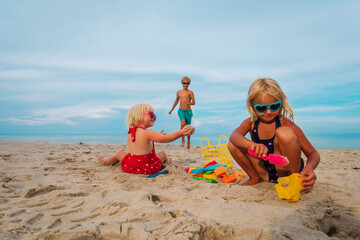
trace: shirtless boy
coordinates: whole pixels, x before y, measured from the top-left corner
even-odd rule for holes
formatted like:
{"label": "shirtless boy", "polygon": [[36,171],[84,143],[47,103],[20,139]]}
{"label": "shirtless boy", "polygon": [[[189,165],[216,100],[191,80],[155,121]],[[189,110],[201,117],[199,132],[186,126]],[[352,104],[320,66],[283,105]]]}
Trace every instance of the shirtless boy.
{"label": "shirtless boy", "polygon": [[[194,94],[191,90],[188,89],[191,82],[191,79],[187,76],[186,76],[182,78],[181,83],[184,89],[177,91],[176,99],[172,108],[169,112],[170,115],[180,100],[180,105],[178,111],[178,115],[180,119],[181,123],[181,125],[180,129],[181,129],[186,125],[190,125],[193,114],[191,109],[191,105],[195,105],[195,101]],[[190,149],[190,136],[187,136],[188,140],[187,145],[187,149]],[[185,146],[185,140],[183,135],[181,146]]]}

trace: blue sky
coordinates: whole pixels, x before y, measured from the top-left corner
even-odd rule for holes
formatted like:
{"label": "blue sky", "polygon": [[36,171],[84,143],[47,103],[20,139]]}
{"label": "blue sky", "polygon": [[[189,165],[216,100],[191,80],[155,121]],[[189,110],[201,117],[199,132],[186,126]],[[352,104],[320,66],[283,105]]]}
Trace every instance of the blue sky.
{"label": "blue sky", "polygon": [[193,122],[199,136],[210,134],[230,134],[248,115],[245,105],[247,91],[252,81],[259,77],[271,77],[278,81],[287,95],[295,114],[295,122],[307,133],[360,133],[360,24],[360,1],[141,1],[81,1],[35,1],[12,1],[0,0],[0,134],[72,133],[79,134],[122,134],[126,132],[125,119],[128,108],[136,103],[147,102],[154,106],[158,117],[154,129],[172,133],[180,127],[176,112],[169,116],[168,112],[171,108],[182,77],[188,75],[193,80],[190,89],[194,91],[196,100]]}

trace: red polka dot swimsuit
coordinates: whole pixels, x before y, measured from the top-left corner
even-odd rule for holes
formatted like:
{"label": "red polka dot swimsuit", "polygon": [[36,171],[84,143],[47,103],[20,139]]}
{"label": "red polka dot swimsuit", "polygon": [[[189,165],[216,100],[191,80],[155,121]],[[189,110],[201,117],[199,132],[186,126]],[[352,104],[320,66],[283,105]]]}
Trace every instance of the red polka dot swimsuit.
{"label": "red polka dot swimsuit", "polygon": [[[156,156],[154,144],[154,141],[153,144],[153,148],[151,152],[147,154],[143,155],[137,155],[129,153],[125,156],[121,162],[122,169],[124,172],[136,174],[151,174],[160,172],[162,163],[160,159]],[[132,139],[133,143],[135,141],[135,137],[136,129],[139,128],[144,128],[140,126],[135,126],[131,128],[130,128],[128,133],[131,134]]]}

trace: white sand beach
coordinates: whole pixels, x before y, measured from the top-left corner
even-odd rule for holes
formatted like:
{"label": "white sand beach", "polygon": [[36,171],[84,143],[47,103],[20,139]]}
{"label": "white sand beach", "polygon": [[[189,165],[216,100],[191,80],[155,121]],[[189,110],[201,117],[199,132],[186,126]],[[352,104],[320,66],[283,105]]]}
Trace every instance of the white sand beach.
{"label": "white sand beach", "polygon": [[[173,164],[166,167],[169,173],[152,178],[147,178],[143,175],[134,175],[122,172],[119,164],[105,167],[98,164],[97,159],[100,155],[108,156],[119,150],[126,150],[126,146],[119,144],[104,144],[0,141],[0,239],[167,239],[336,239],[360,239],[360,150],[319,150],[322,159],[316,171],[318,179],[312,191],[304,196],[297,202],[289,202],[279,199],[273,184],[264,182],[252,187],[245,187],[238,185],[247,178],[239,179],[234,183],[226,184],[222,182],[215,184],[194,180],[184,167],[202,167],[201,148],[194,146],[190,150],[174,145],[156,145],[156,151],[165,151],[172,160]],[[244,172],[235,162],[232,171]]]}

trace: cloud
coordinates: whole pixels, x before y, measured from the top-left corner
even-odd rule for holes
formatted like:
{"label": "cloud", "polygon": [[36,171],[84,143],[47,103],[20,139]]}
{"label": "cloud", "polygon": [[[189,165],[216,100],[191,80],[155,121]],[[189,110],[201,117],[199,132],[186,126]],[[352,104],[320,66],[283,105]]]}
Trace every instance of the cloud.
{"label": "cloud", "polygon": [[360,117],[347,117],[327,116],[310,116],[306,117],[297,117],[294,123],[302,125],[310,132],[315,132],[335,133],[333,132],[347,133],[360,134],[360,125],[358,124],[360,121]]}
{"label": "cloud", "polygon": [[327,112],[333,112],[338,111],[353,110],[359,108],[360,106],[356,101],[355,104],[349,104],[345,106],[323,105],[316,105],[305,107],[299,108],[295,108],[294,111],[296,113],[309,113],[316,112],[314,113]]}
{"label": "cloud", "polygon": [[295,108],[294,111],[296,113],[316,112],[331,112],[340,110],[344,110],[349,107],[345,107],[335,106],[327,105],[316,105],[312,106],[299,108]]}
{"label": "cloud", "polygon": [[126,109],[130,106],[122,105],[112,105],[114,106],[100,105],[95,106],[93,105],[75,105],[73,106],[63,107],[59,108],[45,109],[41,109],[33,111],[30,116],[16,117],[7,118],[1,121],[8,121],[14,124],[23,125],[28,125],[32,126],[39,125],[58,124],[65,125],[78,125],[81,123],[75,119],[79,119],[83,118],[88,119],[98,119],[107,118],[111,117],[117,113],[117,109]]}
{"label": "cloud", "polygon": [[31,69],[17,69],[15,70],[6,70],[0,71],[0,79],[35,79],[42,78],[49,75],[47,71],[43,71]]}
{"label": "cloud", "polygon": [[14,117],[1,120],[3,121],[7,121],[13,124],[19,125],[36,126],[46,125],[53,124],[70,125],[72,126],[79,125],[79,122],[68,120],[64,118],[60,118],[54,117],[45,116],[43,117],[20,117],[16,118]]}
{"label": "cloud", "polygon": [[224,119],[220,117],[214,116],[210,116],[212,117],[198,117],[194,118],[193,125],[195,127],[203,126],[208,125],[215,125],[222,124],[224,121]]}

